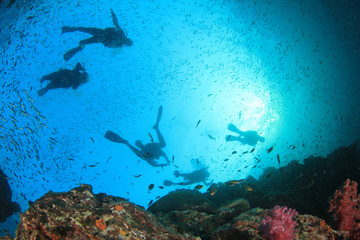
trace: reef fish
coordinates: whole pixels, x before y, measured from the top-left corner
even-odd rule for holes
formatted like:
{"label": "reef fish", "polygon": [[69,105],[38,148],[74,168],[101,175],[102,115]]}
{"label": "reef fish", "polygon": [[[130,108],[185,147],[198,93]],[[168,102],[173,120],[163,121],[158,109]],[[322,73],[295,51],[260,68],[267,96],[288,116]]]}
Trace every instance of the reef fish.
{"label": "reef fish", "polygon": [[196,128],[197,128],[201,121],[202,120],[198,120],[197,125],[196,123]]}
{"label": "reef fish", "polygon": [[244,181],[246,179],[242,179],[238,180],[232,180],[225,182],[226,185],[231,186],[236,185]]}

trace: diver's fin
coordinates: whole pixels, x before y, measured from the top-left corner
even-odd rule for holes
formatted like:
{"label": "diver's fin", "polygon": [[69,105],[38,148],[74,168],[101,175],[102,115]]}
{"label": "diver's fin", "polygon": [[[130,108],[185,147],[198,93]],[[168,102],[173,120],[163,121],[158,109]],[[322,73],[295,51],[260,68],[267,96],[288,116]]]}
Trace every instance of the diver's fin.
{"label": "diver's fin", "polygon": [[39,96],[43,96],[49,89],[46,87],[45,87],[41,89],[37,91],[37,92]]}
{"label": "diver's fin", "polygon": [[179,171],[177,170],[174,171],[174,176],[177,177],[181,176],[180,175]]}
{"label": "diver's fin", "polygon": [[109,140],[116,143],[127,143],[127,141],[119,136],[119,135],[111,131],[108,131],[106,132],[104,137]]}
{"label": "diver's fin", "polygon": [[162,114],[162,106],[160,106],[158,112],[156,123],[153,127],[154,129],[158,128],[159,124]]}
{"label": "diver's fin", "polygon": [[81,45],[77,47],[69,50],[69,51],[64,54],[64,60],[67,61],[71,58],[77,53],[81,51],[84,47]]}
{"label": "diver's fin", "polygon": [[236,133],[241,134],[242,133],[235,125],[231,123],[231,124],[228,125],[228,130],[229,130]]}
{"label": "diver's fin", "polygon": [[164,180],[163,185],[166,186],[170,186],[175,184],[171,181],[169,180]]}

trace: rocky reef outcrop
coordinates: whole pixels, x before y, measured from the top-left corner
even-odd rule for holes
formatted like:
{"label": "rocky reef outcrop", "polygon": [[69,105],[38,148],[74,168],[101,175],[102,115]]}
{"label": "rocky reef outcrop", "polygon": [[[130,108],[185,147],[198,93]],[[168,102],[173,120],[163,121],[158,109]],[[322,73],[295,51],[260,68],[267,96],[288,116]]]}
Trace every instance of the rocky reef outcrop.
{"label": "rocky reef outcrop", "polygon": [[[260,208],[255,208],[240,214],[235,208],[221,208],[211,213],[197,210],[171,210],[166,213],[159,212],[156,216],[140,207],[120,197],[115,197],[104,194],[94,194],[90,185],[84,184],[65,193],[57,193],[49,192],[32,204],[27,211],[21,214],[21,221],[17,228],[15,240],[26,239],[38,240],[49,239],[81,239],[98,240],[105,239],[109,240],[114,239],[202,239],[253,239],[263,239],[259,234],[259,227],[262,221],[270,212]],[[335,231],[321,219],[310,215],[299,215],[294,218],[296,222],[295,236],[299,239],[347,239],[344,232]],[[7,240],[13,239],[8,236],[0,239]]]}
{"label": "rocky reef outcrop", "polygon": [[[109,196],[103,193],[94,194],[90,185],[83,185],[64,193],[57,193],[49,192],[32,204],[26,212],[20,214],[21,220],[18,226],[15,239],[31,239],[35,240],[50,239],[199,239],[207,240],[238,239],[263,239],[260,229],[261,224],[271,216],[269,209],[277,205],[285,206],[295,209],[298,213],[290,220],[295,222],[292,232],[296,239],[335,239],[344,240],[349,239],[347,232],[333,230],[332,216],[328,213],[329,205],[328,200],[347,177],[360,183],[360,156],[357,142],[347,147],[343,147],[330,154],[326,158],[316,157],[305,159],[303,165],[295,161],[279,169],[271,168],[265,169],[264,174],[257,180],[250,176],[239,184],[231,185],[223,183],[214,184],[210,189],[216,187],[217,191],[201,193],[195,190],[178,190],[170,193],[157,201],[146,210],[120,197]],[[13,239],[9,236],[0,239]]]}

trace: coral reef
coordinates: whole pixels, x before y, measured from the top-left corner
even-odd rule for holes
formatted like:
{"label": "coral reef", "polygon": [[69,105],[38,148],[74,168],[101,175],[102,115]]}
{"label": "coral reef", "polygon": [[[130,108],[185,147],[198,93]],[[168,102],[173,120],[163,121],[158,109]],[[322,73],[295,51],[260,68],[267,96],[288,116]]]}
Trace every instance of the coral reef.
{"label": "coral reef", "polygon": [[359,239],[360,233],[360,195],[357,194],[357,186],[358,186],[357,182],[347,179],[344,183],[341,189],[336,191],[332,199],[330,199],[330,205],[329,212],[333,212],[333,215],[338,229],[344,231],[350,231],[351,239]]}
{"label": "coral reef", "polygon": [[[193,210],[175,210],[165,213],[159,212],[156,216],[133,204],[120,197],[115,197],[104,194],[93,194],[91,186],[87,185],[82,185],[65,193],[57,193],[49,192],[32,204],[26,212],[21,214],[21,221],[17,228],[15,240],[26,239],[91,239],[95,240],[106,239],[194,239],[200,240],[251,239],[263,239],[258,230],[265,219],[270,219],[274,217],[274,211],[255,208],[240,214],[230,203],[230,208],[220,208],[217,212],[211,213]],[[296,215],[290,210],[289,215],[293,216],[297,224],[293,229],[296,239],[348,239],[345,232],[332,230],[322,219],[309,215]],[[8,236],[0,239],[7,240],[13,239]],[[284,215],[287,211],[279,211]]]}
{"label": "coral reef", "polygon": [[55,193],[49,192],[32,204],[26,212],[21,214],[21,222],[18,226],[15,239],[108,239],[171,239],[196,239],[196,237],[186,234],[178,234],[175,230],[163,225],[152,215],[134,204],[129,202],[122,198],[109,196],[105,194],[93,194],[91,186],[87,185],[82,185],[66,193]]}
{"label": "coral reef", "polygon": [[268,240],[289,240],[294,239],[294,230],[296,226],[296,222],[292,219],[299,214],[293,209],[289,209],[286,207],[275,206],[274,208],[270,210],[270,216],[266,217],[262,222],[262,224],[259,229],[263,237]]}
{"label": "coral reef", "polygon": [[[323,240],[327,239],[341,240],[352,239],[360,239],[360,224],[357,217],[353,217],[354,223],[351,231],[332,230],[333,219],[329,212],[328,199],[347,177],[359,182],[360,161],[356,142],[352,145],[337,150],[326,158],[309,158],[305,160],[303,165],[292,161],[288,166],[278,169],[265,169],[264,174],[257,180],[250,177],[238,184],[232,186],[222,183],[213,184],[217,191],[203,193],[193,190],[177,190],[161,198],[148,208],[148,211],[120,197],[115,197],[104,194],[93,194],[91,186],[83,185],[66,193],[57,193],[49,192],[32,204],[27,211],[21,214],[21,221],[18,226],[15,239],[199,239],[206,240],[239,239],[283,239],[283,234],[270,237],[263,233],[261,225],[270,226],[267,231],[271,233],[271,226],[275,226],[276,220],[280,224],[282,218],[277,219],[273,216],[283,216],[289,213],[284,224],[288,224],[287,231],[292,233],[286,238]],[[342,190],[336,192],[331,208],[334,213],[345,213],[346,208],[334,207],[348,201],[359,202],[355,184],[348,181]],[[283,205],[295,209],[300,214],[281,208],[266,210],[276,205]],[[304,215],[306,212],[318,216]],[[336,215],[338,224],[341,217]],[[10,240],[10,236],[0,238]],[[348,198],[341,197],[348,194]],[[356,208],[353,203],[349,205]],[[249,210],[251,204],[253,208]]]}

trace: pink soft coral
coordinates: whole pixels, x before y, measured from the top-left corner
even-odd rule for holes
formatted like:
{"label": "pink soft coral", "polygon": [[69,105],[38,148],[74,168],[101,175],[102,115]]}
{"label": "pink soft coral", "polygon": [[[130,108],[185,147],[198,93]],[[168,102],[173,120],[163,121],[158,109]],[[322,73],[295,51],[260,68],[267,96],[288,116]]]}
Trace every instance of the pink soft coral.
{"label": "pink soft coral", "polygon": [[[330,201],[330,207],[329,212],[333,212],[333,215],[337,225],[337,229],[344,231],[351,231],[349,235],[360,236],[360,223],[359,225],[360,217],[360,195],[357,194],[357,186],[358,184],[354,181],[347,179],[342,186],[341,190],[336,190],[334,197]],[[359,239],[357,238],[351,238],[354,239]]]}
{"label": "pink soft coral", "polygon": [[294,239],[294,230],[296,226],[296,222],[292,219],[299,214],[293,209],[289,209],[286,207],[275,206],[270,212],[270,216],[268,216],[263,220],[259,230],[262,235],[262,237],[268,240],[289,240]]}

